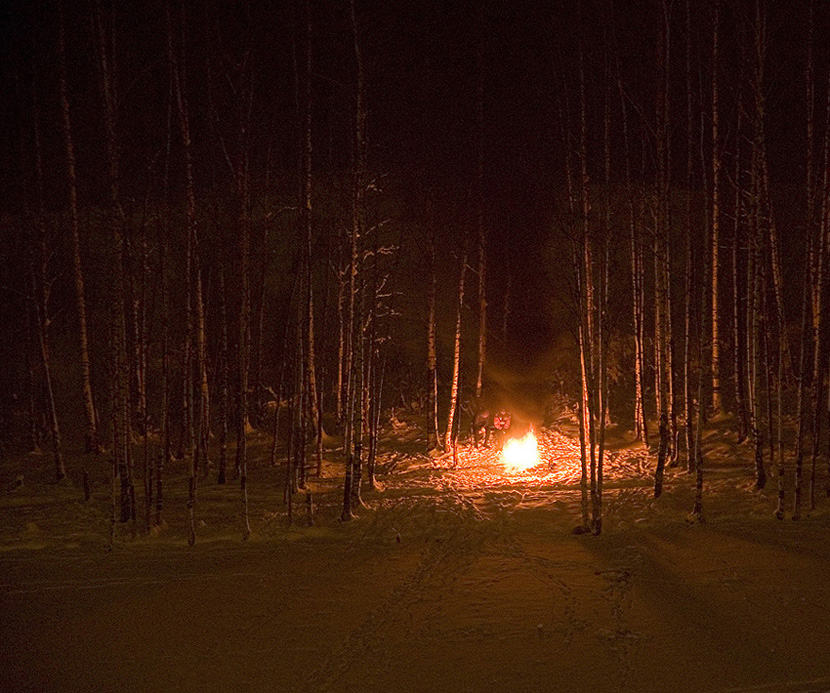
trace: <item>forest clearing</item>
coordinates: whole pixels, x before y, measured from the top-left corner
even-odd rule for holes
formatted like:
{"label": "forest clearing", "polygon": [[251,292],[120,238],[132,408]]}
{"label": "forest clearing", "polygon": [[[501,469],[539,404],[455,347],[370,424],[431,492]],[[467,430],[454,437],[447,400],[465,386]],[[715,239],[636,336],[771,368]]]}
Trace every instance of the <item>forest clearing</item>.
{"label": "forest clearing", "polygon": [[653,499],[654,458],[643,446],[610,439],[603,535],[573,534],[580,521],[579,446],[568,427],[539,430],[542,464],[526,472],[506,472],[495,450],[460,445],[458,468],[450,468],[451,459],[427,455],[419,427],[405,420],[385,429],[376,491],[367,491],[355,522],[341,522],[342,450],[331,440],[323,479],[307,481],[314,500],[314,526],[308,526],[302,491],[297,494],[294,524],[288,524],[280,469],[267,465],[267,442],[251,435],[250,538],[243,544],[237,491],[204,480],[197,506],[198,542],[187,547],[187,475],[170,470],[165,528],[151,535],[122,526],[115,548],[108,552],[109,492],[103,470],[86,505],[79,484],[27,477],[14,489],[15,469],[3,468],[0,525],[1,690],[20,691],[225,691],[232,690],[317,691],[814,691],[830,689],[828,590],[830,513],[822,506],[800,522],[774,520],[775,493],[755,490],[750,446],[735,446],[725,421],[714,422],[704,439],[708,468],[705,523],[689,523],[695,479],[684,470],[669,468],[662,497]]}
{"label": "forest clearing", "polygon": [[489,0],[276,0],[72,0],[37,0],[0,11],[0,691],[184,691],[397,692],[606,691],[707,693],[830,691],[830,44],[830,2],[815,0],[555,0],[528,4]]}

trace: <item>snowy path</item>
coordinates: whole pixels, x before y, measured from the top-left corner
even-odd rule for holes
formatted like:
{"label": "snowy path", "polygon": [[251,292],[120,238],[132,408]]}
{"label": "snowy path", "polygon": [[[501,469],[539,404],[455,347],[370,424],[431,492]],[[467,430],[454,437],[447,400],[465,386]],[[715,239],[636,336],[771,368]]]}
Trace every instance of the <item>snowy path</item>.
{"label": "snowy path", "polygon": [[248,544],[216,538],[191,548],[168,542],[124,543],[110,554],[88,548],[7,549],[0,554],[0,690],[17,691],[648,691],[709,692],[830,690],[830,547],[826,514],[799,523],[773,521],[744,478],[712,475],[707,499],[714,519],[702,526],[687,526],[682,517],[692,492],[687,478],[670,474],[667,495],[656,503],[639,468],[648,462],[636,451],[617,452],[610,467],[603,536],[575,536],[570,531],[579,515],[579,491],[568,455],[535,473],[507,476],[477,451],[467,450],[458,469],[444,470],[427,457],[399,457],[395,474],[382,477],[384,491],[368,494],[359,520],[345,525],[331,522],[274,535],[256,534]]}
{"label": "snowy path", "polygon": [[210,546],[190,552],[158,549],[84,558],[64,553],[6,556],[2,562],[2,690],[61,691],[101,690],[460,691],[511,690],[632,691],[825,690],[830,688],[829,631],[828,623],[830,550],[815,552],[825,528],[785,526],[771,545],[763,532],[753,536],[746,526],[700,527],[682,532],[635,531],[600,537],[571,537],[541,528],[532,533],[508,521],[483,519],[462,505],[440,533],[392,546],[353,536],[353,543],[323,539],[286,545]]}
{"label": "snowy path", "polygon": [[37,555],[3,560],[3,690],[334,690],[649,690],[821,690],[830,686],[827,615],[830,592],[825,582],[830,556],[812,551],[814,527],[784,534],[771,547],[753,544],[744,527],[697,528],[682,535],[637,532],[611,537],[556,537],[524,533],[480,519],[470,510],[455,515],[443,534],[411,546],[327,543],[312,545],[197,548],[193,553],[155,551],[106,556]]}

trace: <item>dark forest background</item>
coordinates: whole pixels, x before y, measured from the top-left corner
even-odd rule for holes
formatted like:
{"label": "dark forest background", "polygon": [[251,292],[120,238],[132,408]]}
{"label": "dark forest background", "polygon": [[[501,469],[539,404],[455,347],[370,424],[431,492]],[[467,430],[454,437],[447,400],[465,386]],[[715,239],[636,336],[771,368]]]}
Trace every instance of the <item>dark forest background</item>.
{"label": "dark forest background", "polygon": [[[534,3],[154,0],[141,3],[40,1],[2,9],[0,132],[0,433],[5,451],[49,446],[112,450],[122,482],[141,466],[131,444],[145,436],[145,484],[155,457],[192,457],[195,468],[218,464],[214,437],[224,446],[272,423],[275,399],[292,403],[282,446],[304,447],[321,425],[346,434],[360,485],[361,445],[381,411],[396,406],[438,411],[436,433],[452,423],[459,400],[477,395],[476,363],[483,362],[485,392],[529,382],[543,417],[554,395],[579,411],[589,452],[602,445],[599,431],[609,419],[647,438],[643,425],[666,429],[664,458],[687,454],[693,470],[695,417],[734,413],[739,437],[784,446],[783,421],[801,421],[824,406],[828,208],[828,5],[824,2],[657,0]],[[78,273],[82,272],[93,417],[89,413],[79,332]],[[428,355],[429,295],[436,286],[437,400]],[[818,414],[803,425],[804,440],[821,441]],[[454,348],[459,297],[461,348]],[[485,270],[486,311],[477,277]]]}

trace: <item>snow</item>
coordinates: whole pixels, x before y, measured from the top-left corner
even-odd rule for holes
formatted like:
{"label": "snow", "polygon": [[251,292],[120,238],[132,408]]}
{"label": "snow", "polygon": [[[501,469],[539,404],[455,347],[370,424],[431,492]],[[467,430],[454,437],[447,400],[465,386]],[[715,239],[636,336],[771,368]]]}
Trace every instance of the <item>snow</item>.
{"label": "snow", "polygon": [[[0,690],[19,691],[720,691],[830,691],[830,603],[827,499],[821,493],[818,510],[799,522],[773,520],[776,488],[754,491],[750,447],[736,445],[727,422],[715,422],[706,434],[705,524],[691,526],[686,520],[693,498],[693,479],[679,468],[668,468],[663,497],[654,500],[651,476],[656,461],[645,449],[612,430],[604,496],[603,535],[573,535],[580,516],[578,444],[568,427],[538,431],[544,464],[523,473],[505,472],[494,451],[460,446],[457,469],[449,456],[426,455],[418,425],[405,421],[386,433],[379,462],[381,490],[367,492],[354,522],[338,522],[343,470],[337,441],[328,441],[324,478],[310,482],[315,508],[315,526],[305,526],[305,505],[298,496],[294,525],[287,527],[280,472],[266,464],[269,441],[252,433],[249,487],[252,539],[242,543],[238,485],[218,486],[212,478],[200,480],[197,546],[187,548],[184,465],[178,462],[166,480],[166,527],[150,537],[120,525],[114,550],[107,552],[109,504],[104,464],[92,469],[93,501],[84,504],[78,483],[48,484],[48,455],[4,460],[0,473],[0,611]],[[70,477],[83,459],[69,457]]]}

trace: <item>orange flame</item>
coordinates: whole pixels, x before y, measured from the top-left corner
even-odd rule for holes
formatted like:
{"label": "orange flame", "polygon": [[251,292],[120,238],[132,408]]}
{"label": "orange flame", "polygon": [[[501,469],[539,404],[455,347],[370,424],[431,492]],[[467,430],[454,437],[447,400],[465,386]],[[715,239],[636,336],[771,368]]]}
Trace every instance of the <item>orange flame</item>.
{"label": "orange flame", "polygon": [[517,472],[525,471],[533,468],[540,464],[541,461],[536,437],[532,429],[522,438],[508,440],[504,446],[501,457],[506,470]]}

